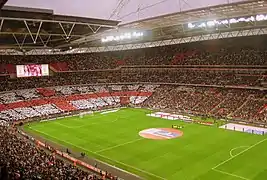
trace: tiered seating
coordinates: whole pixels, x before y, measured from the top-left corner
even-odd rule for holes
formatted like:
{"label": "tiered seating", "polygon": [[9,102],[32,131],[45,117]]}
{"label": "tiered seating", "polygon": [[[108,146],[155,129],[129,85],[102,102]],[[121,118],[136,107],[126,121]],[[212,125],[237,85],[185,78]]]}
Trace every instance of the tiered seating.
{"label": "tiered seating", "polygon": [[49,64],[51,69],[52,69],[57,72],[62,71],[68,71],[69,70],[68,65],[66,62],[54,62],[56,63],[51,63]]}
{"label": "tiered seating", "polygon": [[14,64],[0,64],[0,74],[15,74],[16,72],[16,68]]}
{"label": "tiered seating", "polygon": [[[188,85],[189,84],[197,85],[220,86],[224,86],[263,87],[262,80],[261,80],[264,76],[264,67],[259,70],[256,66],[254,69],[248,68],[241,68],[237,69],[233,68],[228,68],[224,69],[216,67],[202,68],[183,68],[179,67],[165,68],[152,68],[148,67],[144,68],[137,68],[133,67],[122,70],[106,71],[102,71],[95,73],[91,71],[67,72],[57,73],[54,76],[38,78],[37,77],[18,79],[12,79],[5,81],[0,81],[0,91],[7,91],[17,89],[25,89],[36,88],[44,86],[57,86],[86,84],[102,82],[127,83],[137,83],[141,82],[154,83],[172,83]],[[106,87],[100,86],[95,86],[95,92],[106,92],[110,91]],[[137,90],[138,86],[128,86],[129,91]],[[78,91],[75,87],[73,90],[66,90],[66,92],[71,91]],[[245,74],[244,71],[248,71]]]}
{"label": "tiered seating", "polygon": [[[127,85],[127,88],[121,88],[124,86],[108,86],[104,85],[90,86],[77,86],[57,87],[55,88],[59,93],[54,94],[55,97],[47,97],[44,99],[40,94],[44,92],[29,93],[24,97],[12,92],[2,93],[0,97],[4,104],[0,104],[0,110],[2,119],[6,119],[10,117],[11,120],[15,120],[60,113],[85,109],[100,109],[106,107],[116,107],[125,104],[139,105],[157,109],[167,109],[182,112],[193,113],[197,114],[214,116],[222,118],[230,118],[251,121],[265,121],[265,110],[261,110],[266,103],[265,91],[241,89],[200,87],[194,87],[167,85],[160,86],[147,84],[145,85]],[[28,90],[24,92],[36,92],[33,90]],[[119,91],[119,89],[124,89],[127,91]],[[138,89],[134,91],[130,91],[130,89]],[[12,100],[8,99],[9,96]],[[24,100],[20,99],[21,96]]]}
{"label": "tiered seating", "polygon": [[12,109],[8,109],[10,110],[1,111],[0,114],[0,119],[2,119],[8,121],[22,120],[27,118],[26,116],[19,113]]}
{"label": "tiered seating", "polygon": [[78,109],[82,110],[85,109],[97,109],[97,108],[96,104],[95,104],[89,100],[84,99],[82,100],[71,101],[72,105]]}
{"label": "tiered seating", "polygon": [[111,106],[116,104],[113,98],[114,97],[104,97],[102,98],[103,100],[104,101],[109,105]]}
{"label": "tiered seating", "polygon": [[247,121],[255,123],[265,123],[267,118],[265,104],[267,104],[267,100],[264,96],[262,91],[258,90],[236,89],[219,88],[215,88],[211,89],[207,87],[196,87],[186,88],[166,86],[160,86],[156,91],[143,105],[144,106],[157,109],[166,109],[181,112],[191,113],[204,115],[215,116],[219,118],[231,118],[235,120],[242,121]]}
{"label": "tiered seating", "polygon": [[103,108],[101,107],[108,106],[108,102],[107,104],[105,101],[104,102],[102,98],[98,98],[94,99],[90,99],[89,102],[91,102],[97,105],[95,106],[101,108]]}
{"label": "tiered seating", "polygon": [[159,87],[159,85],[142,85],[142,89],[139,90],[142,92],[154,92],[157,87]]}
{"label": "tiered seating", "polygon": [[17,96],[20,96],[27,100],[29,99],[38,98],[39,96],[36,91],[35,89],[28,89],[26,90],[22,90],[16,91]]}
{"label": "tiered seating", "polygon": [[41,114],[37,111],[32,108],[28,107],[27,108],[25,107],[23,108],[15,108],[14,110],[20,114],[22,116],[27,118],[31,118],[41,116]]}
{"label": "tiered seating", "polygon": [[4,104],[0,104],[0,112],[7,109],[7,108]]}
{"label": "tiered seating", "polygon": [[28,106],[39,106],[43,105],[48,104],[48,101],[45,99],[35,99],[28,101]]}
{"label": "tiered seating", "polygon": [[[41,150],[26,138],[17,135],[17,132],[11,129],[4,126],[0,126],[0,155],[1,175],[1,179],[13,179],[11,180],[20,179],[56,179],[60,180],[73,179],[92,180],[96,180],[105,179],[105,178],[99,177],[90,172],[87,172],[80,169],[66,161],[60,159],[52,153],[48,153],[48,151]],[[52,147],[49,150],[54,151]]]}
{"label": "tiered seating", "polygon": [[259,119],[260,123],[261,122],[267,123],[267,104],[265,104],[255,116]]}
{"label": "tiered seating", "polygon": [[224,117],[231,114],[244,103],[249,96],[248,92],[240,90],[232,90],[234,91],[229,91],[217,108],[213,111],[215,114],[216,115]]}
{"label": "tiered seating", "polygon": [[131,103],[136,105],[139,104],[143,103],[148,97],[144,96],[137,96],[139,97],[130,96],[135,98],[133,103],[131,100]]}
{"label": "tiered seating", "polygon": [[[120,106],[122,96],[123,97],[130,97],[133,99],[132,104],[139,104],[146,100],[153,93],[148,91],[154,89],[152,88],[157,86],[143,86],[139,90],[141,92],[135,91],[130,91],[124,86],[118,84],[116,88],[113,84],[114,91],[108,91],[108,89],[111,90],[109,86],[104,85],[92,86],[85,85],[85,86],[72,86],[49,88],[43,88],[31,89],[23,90],[15,92],[7,92],[1,94],[2,100],[6,104],[0,104],[0,110],[2,119],[17,120],[27,119],[28,118],[45,116],[53,114],[57,114],[62,112],[66,112],[84,109],[99,109],[105,107],[115,107]],[[136,89],[136,87],[140,87],[140,85],[136,85],[134,89]],[[127,98],[124,103],[128,104]],[[124,88],[127,91],[123,91]],[[53,96],[55,97],[48,97]]]}
{"label": "tiered seating", "polygon": [[171,91],[172,87],[170,86],[161,86],[161,87],[156,90],[158,91],[155,91],[151,97],[146,101],[145,101],[143,105],[150,108],[157,109],[164,109],[164,107],[160,108],[158,101],[159,103],[162,99],[166,98],[164,96],[170,93],[167,92]]}
{"label": "tiered seating", "polygon": [[69,95],[74,93],[73,90],[73,88],[69,86],[58,86],[60,87],[55,87],[54,89],[55,91],[60,93],[64,95]]}
{"label": "tiered seating", "polygon": [[94,91],[90,88],[92,87],[86,86],[76,86],[75,89],[82,94],[86,94],[91,93]]}
{"label": "tiered seating", "polygon": [[210,111],[214,108],[220,103],[223,96],[220,91],[216,92],[216,89],[214,92],[213,89],[210,89],[210,91],[206,91],[206,92],[202,94],[203,98],[194,108],[193,106],[193,110],[200,113],[205,114],[209,114]]}
{"label": "tiered seating", "polygon": [[93,90],[94,88],[96,92],[108,92],[108,91],[105,86],[93,86]]}
{"label": "tiered seating", "polygon": [[10,121],[14,120],[10,118],[12,117],[10,117],[3,111],[1,112],[0,113],[0,120]]}
{"label": "tiered seating", "polygon": [[7,92],[9,93],[0,94],[0,100],[4,103],[11,103],[19,101],[23,100],[16,96],[16,93],[12,92]]}
{"label": "tiered seating", "polygon": [[[57,72],[68,70],[76,71],[74,70],[110,69],[114,69],[120,66],[131,66],[154,65],[266,65],[267,51],[264,42],[266,42],[267,38],[266,36],[254,36],[250,37],[230,38],[213,41],[205,41],[188,44],[182,44],[149,48],[145,48],[139,49],[111,52],[92,53],[80,54],[53,55],[31,56],[23,57],[25,56],[2,56],[3,62],[8,62],[12,66],[11,71],[15,72],[14,64],[18,62],[31,62],[45,64],[49,63],[53,70]],[[4,68],[3,73],[6,73],[8,68]]]}
{"label": "tiered seating", "polygon": [[57,106],[57,108],[58,108],[63,111],[65,111],[63,112],[67,111],[65,112],[74,111],[78,109],[73,106],[67,101],[65,100],[67,99],[61,98],[52,98],[54,99],[50,99],[49,101]]}
{"label": "tiered seating", "polygon": [[244,104],[242,108],[239,109],[232,114],[233,117],[240,119],[246,119],[252,121],[255,116],[257,116],[258,113],[265,104],[266,102],[264,100],[254,99],[248,99],[245,104]]}
{"label": "tiered seating", "polygon": [[44,116],[54,114],[59,114],[61,111],[57,108],[51,104],[47,104],[39,106],[34,106],[33,109],[38,112],[41,116]]}
{"label": "tiered seating", "polygon": [[128,85],[127,88],[128,86],[129,91],[137,91],[140,85]]}
{"label": "tiered seating", "polygon": [[48,88],[36,88],[36,92],[37,90],[42,96],[47,97],[54,96],[55,94],[55,90]]}
{"label": "tiered seating", "polygon": [[110,86],[112,91],[122,91],[123,85],[112,85]]}

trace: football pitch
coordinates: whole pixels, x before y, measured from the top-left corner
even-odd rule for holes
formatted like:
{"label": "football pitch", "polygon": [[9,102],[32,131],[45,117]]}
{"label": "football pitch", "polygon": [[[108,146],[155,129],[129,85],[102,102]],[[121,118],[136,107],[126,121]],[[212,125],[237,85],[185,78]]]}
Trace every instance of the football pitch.
{"label": "football pitch", "polygon": [[[40,122],[36,122],[24,127],[26,131],[30,131],[46,139],[65,146],[74,151],[81,152],[85,152],[87,156],[92,157],[130,172],[148,180],[158,180],[162,179],[177,180],[267,180],[267,136],[231,131],[214,127],[207,126],[196,124],[190,124],[177,120],[168,120],[154,117],[146,116],[151,111],[144,109],[139,109],[125,108],[115,112],[105,113],[95,113],[90,115],[70,117],[52,121]],[[168,138],[164,140],[147,139],[140,136],[139,132],[146,129],[155,128],[171,128],[173,124],[185,127],[181,130],[183,134],[174,138]]]}

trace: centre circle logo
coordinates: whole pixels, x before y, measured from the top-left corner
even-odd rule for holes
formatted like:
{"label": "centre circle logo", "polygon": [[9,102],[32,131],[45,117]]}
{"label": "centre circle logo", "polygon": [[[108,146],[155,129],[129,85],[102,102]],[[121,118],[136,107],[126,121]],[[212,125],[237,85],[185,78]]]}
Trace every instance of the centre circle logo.
{"label": "centre circle logo", "polygon": [[170,128],[148,128],[150,129],[146,129],[139,132],[139,135],[145,138],[150,139],[164,140],[169,139],[177,138],[182,136],[183,134],[183,132],[179,130]]}

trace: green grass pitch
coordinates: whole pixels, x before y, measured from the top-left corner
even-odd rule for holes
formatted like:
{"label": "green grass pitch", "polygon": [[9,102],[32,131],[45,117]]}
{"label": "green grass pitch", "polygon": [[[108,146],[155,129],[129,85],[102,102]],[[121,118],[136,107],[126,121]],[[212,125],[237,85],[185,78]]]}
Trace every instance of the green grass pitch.
{"label": "green grass pitch", "polygon": [[[172,121],[159,118],[145,116],[151,111],[143,109],[128,109],[121,109],[116,112],[104,114],[98,113],[91,115],[71,117],[53,121],[41,122],[36,122],[24,127],[26,131],[30,131],[54,142],[64,145],[77,152],[84,152],[89,156],[100,160],[135,174],[145,179],[154,180],[166,179],[171,180],[267,180],[267,141],[266,136],[237,132],[195,124],[186,124],[180,121]],[[183,136],[178,138],[166,140],[157,140],[145,139],[139,136],[139,131],[150,128],[170,128],[172,124],[184,125]]]}

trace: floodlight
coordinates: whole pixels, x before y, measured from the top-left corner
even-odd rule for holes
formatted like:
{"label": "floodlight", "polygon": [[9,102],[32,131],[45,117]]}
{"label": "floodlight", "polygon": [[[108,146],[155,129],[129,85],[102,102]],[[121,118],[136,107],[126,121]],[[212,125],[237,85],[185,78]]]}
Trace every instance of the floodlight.
{"label": "floodlight", "polygon": [[229,24],[229,21],[228,20],[224,20],[220,22],[223,24]]}
{"label": "floodlight", "polygon": [[204,22],[200,24],[199,27],[206,27],[206,22],[205,24]]}
{"label": "floodlight", "polygon": [[265,20],[266,16],[265,18],[265,15],[264,15],[260,14],[262,15],[257,15],[256,17],[256,21],[260,21]]}
{"label": "floodlight", "polygon": [[229,21],[231,24],[236,23],[238,23],[238,20],[234,18],[230,19]]}
{"label": "floodlight", "polygon": [[210,26],[215,26],[215,21],[208,21],[207,24],[207,26],[212,27]]}
{"label": "floodlight", "polygon": [[188,23],[188,28],[194,28],[196,26],[192,24],[193,23]]}

